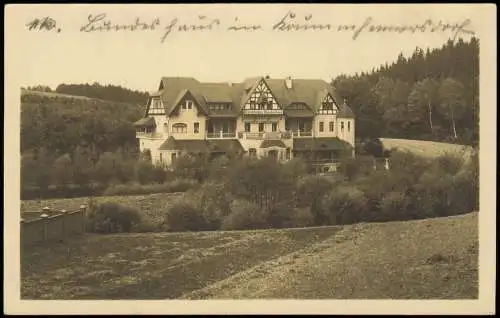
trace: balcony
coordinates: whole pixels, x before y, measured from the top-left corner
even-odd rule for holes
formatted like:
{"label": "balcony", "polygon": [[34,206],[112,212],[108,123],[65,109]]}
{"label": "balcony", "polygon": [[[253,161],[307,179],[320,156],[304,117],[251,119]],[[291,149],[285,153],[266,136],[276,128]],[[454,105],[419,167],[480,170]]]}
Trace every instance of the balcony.
{"label": "balcony", "polygon": [[283,110],[281,109],[244,109],[243,112],[243,114],[248,115],[283,115]]}
{"label": "balcony", "polygon": [[281,139],[287,139],[291,138],[291,136],[290,132],[239,132],[238,134],[238,138],[240,139],[257,140],[270,139],[274,140]]}
{"label": "balcony", "polygon": [[159,139],[163,138],[163,135],[161,133],[155,132],[136,132],[136,137],[139,138],[146,138],[155,139]]}
{"label": "balcony", "polygon": [[290,131],[291,134],[293,138],[310,137],[312,137],[312,131]]}
{"label": "balcony", "polygon": [[215,132],[211,133],[207,132],[206,135],[206,139],[229,139],[236,138],[236,132],[225,132],[219,131],[221,132]]}

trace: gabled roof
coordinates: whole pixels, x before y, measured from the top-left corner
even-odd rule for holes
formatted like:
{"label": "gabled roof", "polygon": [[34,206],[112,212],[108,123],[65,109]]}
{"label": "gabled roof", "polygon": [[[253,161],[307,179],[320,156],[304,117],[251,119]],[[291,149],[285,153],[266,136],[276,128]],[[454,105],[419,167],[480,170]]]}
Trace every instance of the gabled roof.
{"label": "gabled roof", "polygon": [[343,150],[348,149],[352,147],[349,143],[336,137],[322,137],[320,138],[299,138],[293,140],[293,149],[298,151],[305,150]]}
{"label": "gabled roof", "polygon": [[314,113],[309,109],[284,109],[284,112],[285,116],[290,117],[301,118],[305,118],[314,117]]}
{"label": "gabled roof", "polygon": [[210,152],[222,152],[226,153],[231,151],[240,152],[244,151],[244,149],[238,139],[215,139],[213,140],[208,140],[208,147]]}
{"label": "gabled roof", "polygon": [[341,104],[338,115],[336,116],[339,118],[355,118],[354,112],[352,110],[345,102]]}
{"label": "gabled roof", "polygon": [[155,121],[153,117],[148,117],[146,118],[142,118],[135,122],[134,125],[134,126],[139,127],[155,127],[156,125]]}
{"label": "gabled roof", "polygon": [[[288,89],[284,79],[273,79],[261,77],[251,77],[246,79],[240,83],[202,83],[191,77],[162,77],[158,94],[161,94],[166,113],[170,114],[172,110],[188,91],[192,95],[196,102],[205,114],[224,117],[233,117],[239,114],[241,108],[260,82],[264,81],[277,101],[284,109],[292,103],[303,103],[309,107],[312,112],[318,110],[321,105],[321,101],[327,93],[331,94],[335,102],[341,109],[340,114],[346,118],[353,118],[354,114],[330,84],[323,80],[319,79],[292,79],[292,87]],[[232,103],[232,109],[221,113],[217,111],[211,112],[207,104],[212,103]],[[295,116],[306,116],[304,112],[298,112]],[[293,117],[294,112],[288,112]]]}
{"label": "gabled roof", "polygon": [[180,149],[179,146],[176,141],[172,136],[169,136],[162,144],[159,148],[159,150],[178,150]]}

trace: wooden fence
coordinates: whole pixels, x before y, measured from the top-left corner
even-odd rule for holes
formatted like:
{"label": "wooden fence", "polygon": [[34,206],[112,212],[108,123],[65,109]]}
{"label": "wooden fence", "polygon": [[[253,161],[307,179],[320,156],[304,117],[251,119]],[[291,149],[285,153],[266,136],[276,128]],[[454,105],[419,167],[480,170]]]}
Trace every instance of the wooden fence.
{"label": "wooden fence", "polygon": [[73,211],[59,210],[54,210],[47,207],[40,212],[22,212],[20,228],[22,245],[29,245],[53,242],[60,242],[70,237],[84,234],[86,223],[86,208],[83,204],[79,209]]}

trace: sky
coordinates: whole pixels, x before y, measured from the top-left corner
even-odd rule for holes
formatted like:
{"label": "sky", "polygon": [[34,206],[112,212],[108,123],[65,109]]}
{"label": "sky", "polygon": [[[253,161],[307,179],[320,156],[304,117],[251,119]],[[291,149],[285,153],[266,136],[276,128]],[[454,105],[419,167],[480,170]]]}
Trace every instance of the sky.
{"label": "sky", "polygon": [[[451,30],[430,32],[428,26],[426,32],[409,33],[368,32],[369,26],[384,25],[420,25],[429,19],[436,23],[462,24],[468,19],[468,24],[464,27],[480,38],[480,31],[489,27],[480,17],[480,10],[471,10],[468,5],[331,5],[240,4],[168,5],[85,5],[81,4],[51,5],[10,5],[6,11],[7,30],[12,43],[16,44],[14,68],[22,70],[17,76],[21,86],[47,85],[53,88],[62,83],[94,83],[120,85],[131,89],[155,91],[162,76],[194,77],[204,82],[238,82],[248,77],[268,75],[275,78],[290,76],[294,78],[319,78],[329,81],[338,75],[366,71],[385,63],[395,61],[399,53],[409,56],[417,46],[423,49],[440,47],[454,34]],[[94,17],[105,13],[105,18],[92,24],[96,26],[107,20],[114,24],[134,24],[137,17],[142,22],[150,24],[158,17],[159,23],[154,30],[81,32],[80,28],[89,23],[89,14]],[[280,31],[272,28],[281,21],[285,24],[331,25],[331,30]],[[36,18],[50,16],[57,24],[51,31],[29,31],[26,24]],[[177,30],[183,24],[212,24],[212,30],[185,32]],[[228,31],[228,27],[234,24],[237,18],[239,25],[261,25],[260,29],[253,31]],[[338,25],[355,25],[357,31],[371,17],[371,22],[353,39],[354,31],[337,31]],[[177,21],[162,43],[162,38],[175,18]],[[462,33],[463,40],[469,40],[471,34]]]}

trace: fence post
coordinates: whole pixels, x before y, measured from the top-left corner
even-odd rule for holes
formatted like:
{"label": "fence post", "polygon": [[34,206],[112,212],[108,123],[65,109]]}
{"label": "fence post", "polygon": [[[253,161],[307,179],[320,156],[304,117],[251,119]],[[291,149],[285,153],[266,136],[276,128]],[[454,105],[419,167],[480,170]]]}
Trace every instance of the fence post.
{"label": "fence post", "polygon": [[50,208],[44,206],[42,214],[41,213],[40,217],[43,221],[44,229],[43,242],[46,243],[47,243],[48,239],[48,221],[47,219],[49,215],[45,212],[50,212]]}
{"label": "fence post", "polygon": [[85,234],[86,230],[86,207],[85,205],[81,205],[80,207],[82,218],[82,234]]}
{"label": "fence post", "polygon": [[67,235],[66,230],[66,221],[67,211],[64,209],[59,212],[61,212],[62,224],[62,236],[61,241],[65,241]]}

